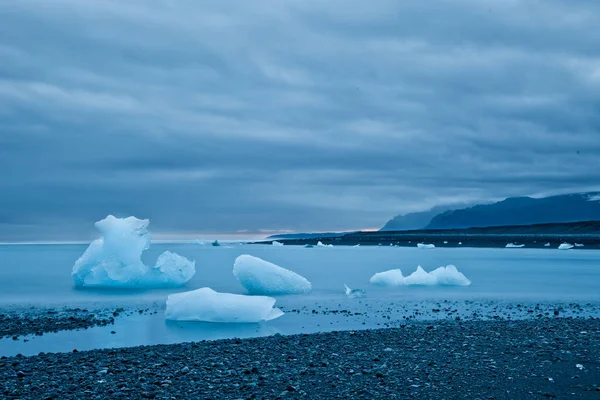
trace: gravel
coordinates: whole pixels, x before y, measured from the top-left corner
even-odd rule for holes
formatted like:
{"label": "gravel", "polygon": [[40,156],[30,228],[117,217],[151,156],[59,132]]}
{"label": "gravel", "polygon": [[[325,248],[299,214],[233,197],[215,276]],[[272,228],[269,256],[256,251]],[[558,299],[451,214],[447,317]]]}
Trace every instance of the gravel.
{"label": "gravel", "polygon": [[600,319],[541,318],[515,321],[456,321],[412,322],[397,328],[287,336],[278,335],[254,339],[217,341],[40,355],[29,357],[0,357],[0,399],[97,399],[112,398],[201,399],[296,398],[343,398],[385,399],[392,398],[443,399],[451,398],[487,399],[554,398],[600,398]]}
{"label": "gravel", "polygon": [[114,310],[111,315],[106,311],[88,311],[87,309],[73,308],[40,310],[39,308],[33,308],[29,309],[17,309],[9,311],[2,311],[0,314],[0,338],[11,337],[15,340],[19,340],[19,336],[32,334],[40,336],[45,333],[66,330],[70,330],[85,329],[96,326],[105,326],[114,323],[114,317],[118,315],[121,309]]}

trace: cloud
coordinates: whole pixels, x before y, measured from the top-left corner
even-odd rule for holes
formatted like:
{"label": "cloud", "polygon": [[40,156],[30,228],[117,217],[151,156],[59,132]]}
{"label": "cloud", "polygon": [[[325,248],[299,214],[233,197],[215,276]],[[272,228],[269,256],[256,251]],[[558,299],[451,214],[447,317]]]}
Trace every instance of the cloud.
{"label": "cloud", "polygon": [[111,213],[151,218],[153,230],[172,233],[344,229],[379,226],[395,214],[423,210],[438,204],[485,201],[516,195],[530,195],[596,189],[600,174],[596,165],[600,150],[600,78],[600,38],[592,35],[600,15],[600,3],[582,0],[576,7],[566,0],[489,2],[470,0],[401,4],[387,0],[368,5],[358,1],[312,1],[206,2],[130,1],[23,0],[11,5],[0,29],[0,217],[0,238],[77,238],[90,230],[91,223]]}

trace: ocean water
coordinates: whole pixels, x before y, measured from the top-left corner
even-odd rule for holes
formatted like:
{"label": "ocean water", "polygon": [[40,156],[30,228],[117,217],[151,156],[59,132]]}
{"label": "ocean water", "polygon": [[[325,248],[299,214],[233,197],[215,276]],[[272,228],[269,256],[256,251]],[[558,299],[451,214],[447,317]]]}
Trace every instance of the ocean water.
{"label": "ocean water", "polygon": [[[216,247],[185,243],[152,244],[142,257],[145,263],[153,265],[160,252],[171,250],[196,261],[196,274],[184,288],[159,290],[91,290],[74,288],[70,274],[73,264],[88,245],[0,245],[0,308],[26,307],[62,307],[149,309],[149,313],[139,314],[135,312],[117,319],[114,326],[94,328],[82,331],[62,332],[18,340],[0,339],[0,355],[33,354],[42,351],[65,351],[190,341],[336,330],[373,328],[397,325],[409,319],[431,319],[488,314],[516,318],[529,315],[516,313],[513,305],[520,304],[532,308],[540,302],[542,310],[555,308],[557,304],[564,304],[568,315],[570,303],[587,304],[587,309],[572,312],[597,315],[600,302],[600,251],[588,250],[447,248],[425,249],[394,247],[361,247],[307,248],[296,246],[274,246],[234,244]],[[292,270],[306,277],[313,284],[313,292],[307,295],[277,296],[277,305],[287,313],[277,320],[259,324],[217,324],[168,322],[163,319],[164,303],[168,294],[207,286],[222,292],[245,293],[232,274],[234,260],[241,254],[251,254]],[[473,282],[469,287],[407,287],[392,289],[369,286],[369,279],[376,272],[399,268],[408,276],[419,264],[427,271],[452,263]],[[348,299],[344,292],[344,285],[366,290],[368,296],[363,299]],[[453,312],[430,313],[437,307],[444,307]]]}

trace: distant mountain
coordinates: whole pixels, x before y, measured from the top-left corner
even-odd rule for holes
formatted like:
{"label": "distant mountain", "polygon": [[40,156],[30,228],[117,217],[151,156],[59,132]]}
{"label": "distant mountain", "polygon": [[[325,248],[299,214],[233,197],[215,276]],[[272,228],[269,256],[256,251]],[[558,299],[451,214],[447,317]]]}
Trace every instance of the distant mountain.
{"label": "distant mountain", "polygon": [[443,212],[460,207],[465,207],[471,204],[459,204],[439,206],[434,207],[428,211],[411,213],[397,216],[388,221],[380,231],[418,230],[425,228],[431,221],[434,217]]}
{"label": "distant mountain", "polygon": [[349,233],[355,233],[353,232],[343,232],[341,233],[303,233],[281,234],[273,235],[266,238],[267,239],[312,239],[327,238],[331,238],[340,237]]}
{"label": "distant mountain", "polygon": [[588,221],[600,221],[600,192],[591,192],[554,196],[542,198],[520,197],[509,198],[493,204],[479,205],[463,209],[446,211],[432,218],[431,222],[424,229],[455,229],[475,227],[518,225]]}

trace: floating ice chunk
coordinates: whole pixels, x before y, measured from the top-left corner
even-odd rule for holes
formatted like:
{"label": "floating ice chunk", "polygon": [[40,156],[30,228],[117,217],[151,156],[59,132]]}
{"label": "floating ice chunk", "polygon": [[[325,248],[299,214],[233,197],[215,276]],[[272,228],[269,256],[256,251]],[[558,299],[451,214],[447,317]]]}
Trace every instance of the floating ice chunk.
{"label": "floating ice chunk", "polygon": [[291,271],[256,257],[248,255],[241,255],[236,260],[234,264],[233,274],[250,294],[263,294],[267,295],[286,294],[300,294],[309,293],[312,289],[311,284],[307,279]]}
{"label": "floating ice chunk", "polygon": [[280,242],[276,241],[273,241],[272,244],[274,246],[284,246],[284,244]]}
{"label": "floating ice chunk", "polygon": [[453,265],[449,265],[447,266],[438,268],[428,274],[435,276],[437,279],[437,284],[447,286],[469,286],[471,282],[465,275],[458,271],[458,269]]}
{"label": "floating ice chunk", "polygon": [[417,246],[418,248],[423,249],[431,249],[435,248],[435,245],[433,244],[428,244],[418,243]]}
{"label": "floating ice chunk", "polygon": [[366,292],[364,290],[360,289],[352,289],[348,287],[348,286],[344,284],[345,290],[346,295],[350,298],[361,298],[366,296]]}
{"label": "floating ice chunk", "polygon": [[400,269],[390,270],[374,274],[370,279],[370,283],[374,285],[390,287],[409,286],[433,286],[437,285],[444,286],[468,286],[472,282],[466,278],[464,274],[460,273],[456,267],[452,265],[438,268],[434,271],[427,273],[420,265],[411,275],[404,277]]}
{"label": "floating ice chunk", "polygon": [[559,245],[558,249],[562,250],[566,250],[571,249],[574,247],[572,244],[566,243],[561,243],[563,244]]}
{"label": "floating ice chunk", "polygon": [[462,245],[464,243],[460,242],[459,241],[458,245]]}
{"label": "floating ice chunk", "polygon": [[313,248],[314,246],[310,244],[307,244],[303,247],[308,248]]}
{"label": "floating ice chunk", "polygon": [[356,248],[360,247],[360,244],[357,244],[352,247]]}
{"label": "floating ice chunk", "polygon": [[544,247],[550,247],[551,245],[549,242],[545,244]]}
{"label": "floating ice chunk", "polygon": [[335,247],[331,244],[324,244],[320,241],[318,241],[317,246],[318,247]]}
{"label": "floating ice chunk", "polygon": [[279,317],[284,314],[279,308],[273,308],[276,301],[273,297],[261,296],[250,296],[217,292],[207,287],[192,291],[169,295],[166,304],[165,319],[180,321],[196,321],[220,323],[254,323],[271,320]]}
{"label": "floating ice chunk", "polygon": [[509,243],[504,247],[509,248],[521,248],[525,246],[524,244],[520,244],[518,245],[513,243]]}
{"label": "floating ice chunk", "polygon": [[132,217],[122,219],[109,215],[106,219],[96,222],[95,227],[99,230],[103,237],[92,242],[82,256],[78,259],[73,267],[72,274],[76,286],[89,287],[163,287],[180,286],[186,283],[195,273],[195,262],[173,253],[166,251],[159,257],[154,267],[146,266],[141,260],[141,253],[150,247],[151,236],[147,230],[150,220],[142,220]]}
{"label": "floating ice chunk", "polygon": [[584,247],[584,245],[583,244],[575,243],[574,242],[574,246],[577,247]]}
{"label": "floating ice chunk", "polygon": [[443,241],[444,244],[448,244],[448,241]]}
{"label": "floating ice chunk", "polygon": [[379,286],[391,287],[400,286],[404,285],[404,277],[400,269],[394,269],[387,271],[376,273],[371,277],[369,282],[374,285]]}
{"label": "floating ice chunk", "polygon": [[426,272],[421,266],[418,266],[416,270],[412,274],[408,276],[404,279],[404,284],[408,286],[414,285],[433,286],[438,284],[438,280],[435,276],[431,274]]}

